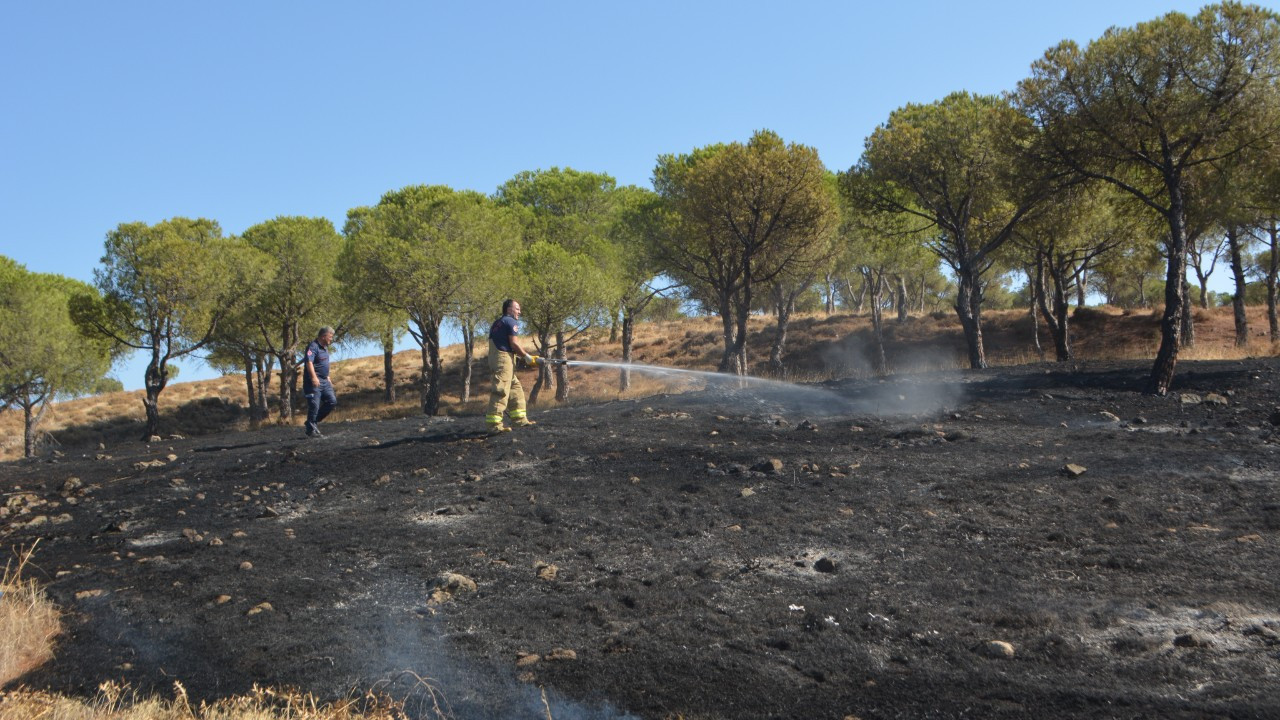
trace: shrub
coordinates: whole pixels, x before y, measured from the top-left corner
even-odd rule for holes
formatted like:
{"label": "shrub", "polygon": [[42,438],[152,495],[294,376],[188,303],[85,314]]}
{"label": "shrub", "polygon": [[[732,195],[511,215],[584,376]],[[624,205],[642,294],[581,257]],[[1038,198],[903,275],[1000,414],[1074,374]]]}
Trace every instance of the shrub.
{"label": "shrub", "polygon": [[53,639],[61,632],[60,613],[33,579],[23,578],[23,571],[34,550],[34,545],[7,564],[0,582],[0,668],[0,687],[18,678],[52,658]]}

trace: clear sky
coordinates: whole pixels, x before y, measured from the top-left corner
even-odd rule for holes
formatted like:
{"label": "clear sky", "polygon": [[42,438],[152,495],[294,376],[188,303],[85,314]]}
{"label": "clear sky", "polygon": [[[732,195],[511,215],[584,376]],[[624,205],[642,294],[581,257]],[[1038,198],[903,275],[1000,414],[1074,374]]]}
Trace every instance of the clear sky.
{"label": "clear sky", "polygon": [[[340,229],[348,208],[376,203],[382,192],[412,184],[440,184],[489,192],[519,171],[559,166],[611,174],[622,184],[647,185],[657,155],[748,137],[761,127],[817,149],[829,169],[844,170],[858,159],[865,137],[901,104],[936,100],[957,89],[990,94],[1012,89],[1046,48],[1068,37],[1084,44],[1112,25],[1127,26],[1176,10],[1192,14],[1206,3],[1175,0],[1074,0],[1070,2],[674,2],[240,2],[9,1],[0,6],[0,250],[33,270],[92,280],[105,233],[123,221],[157,222],[175,216],[215,218],[228,235],[278,215],[325,216]],[[113,372],[130,388],[141,387],[144,362],[136,358]],[[180,380],[212,375],[188,362]]]}

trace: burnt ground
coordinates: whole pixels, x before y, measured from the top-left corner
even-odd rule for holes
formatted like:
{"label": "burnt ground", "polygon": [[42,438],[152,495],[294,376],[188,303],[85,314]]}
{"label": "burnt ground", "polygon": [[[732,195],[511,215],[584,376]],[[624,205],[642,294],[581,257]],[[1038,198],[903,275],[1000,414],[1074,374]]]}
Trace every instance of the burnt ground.
{"label": "burnt ground", "polygon": [[[109,677],[166,694],[176,678],[201,699],[246,691],[254,684],[296,686],[328,697],[376,685],[421,707],[428,697],[401,670],[427,677],[457,718],[553,718],[1280,717],[1280,416],[1280,359],[1183,363],[1169,398],[1141,395],[1148,364],[1040,365],[795,387],[727,388],[536,412],[539,426],[491,438],[480,433],[480,418],[331,423],[325,440],[307,441],[296,427],[108,447],[93,454],[0,466],[0,484],[11,509],[2,532],[6,547],[39,542],[36,573],[69,617],[55,660],[22,682],[86,696]],[[466,577],[452,591],[438,588],[445,572]]]}

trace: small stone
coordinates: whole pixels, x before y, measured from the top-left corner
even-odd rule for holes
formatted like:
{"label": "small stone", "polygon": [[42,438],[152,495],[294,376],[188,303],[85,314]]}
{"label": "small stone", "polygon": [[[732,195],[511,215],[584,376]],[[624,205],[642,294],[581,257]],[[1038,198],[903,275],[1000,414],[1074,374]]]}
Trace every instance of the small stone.
{"label": "small stone", "polygon": [[776,458],[771,458],[754,465],[750,469],[755,471],[773,475],[780,474],[784,467],[783,462]]}
{"label": "small stone", "polygon": [[740,497],[746,498],[752,496],[757,493],[750,487],[745,487],[740,492]]}
{"label": "small stone", "polygon": [[75,593],[75,599],[80,600],[99,597],[103,595],[105,591],[101,589],[91,589],[89,590],[79,591]]}
{"label": "small stone", "polygon": [[522,653],[517,653],[516,667],[527,667],[535,664],[541,661],[541,656],[534,653]]}
{"label": "small stone", "polygon": [[226,604],[232,600],[232,596],[225,594],[219,594],[214,600],[215,604],[220,605]]}
{"label": "small stone", "polygon": [[1088,470],[1083,466],[1073,463],[1069,463],[1063,467],[1063,472],[1073,478],[1083,475]]}
{"label": "small stone", "polygon": [[152,435],[148,438],[147,442],[152,443],[158,443],[164,441],[161,437],[157,435]]}
{"label": "small stone", "polygon": [[1004,641],[992,640],[985,643],[981,646],[982,652],[986,657],[997,659],[1012,659],[1015,655],[1015,648],[1009,643]]}
{"label": "small stone", "polygon": [[834,561],[826,557],[821,557],[813,566],[816,571],[830,574],[836,572],[836,565]]}
{"label": "small stone", "polygon": [[245,571],[252,570],[254,566],[250,561],[244,561],[239,564],[239,570]]}
{"label": "small stone", "polygon": [[166,456],[166,457],[169,462],[173,462],[177,460],[178,458],[179,457],[175,454],[171,453]]}
{"label": "small stone", "polygon": [[1204,404],[1208,404],[1220,406],[1225,406],[1229,404],[1228,398],[1222,395],[1215,393],[1206,394],[1203,399]]}
{"label": "small stone", "polygon": [[535,571],[538,578],[547,581],[552,581],[556,580],[558,573],[558,567],[553,564],[540,562],[535,565]]}
{"label": "small stone", "polygon": [[1263,539],[1261,535],[1257,534],[1248,534],[1236,538],[1236,542],[1241,543],[1260,543]]}
{"label": "small stone", "polygon": [[232,533],[232,537],[237,538],[243,538],[247,536],[247,533],[241,530],[237,530]]}
{"label": "small stone", "polygon": [[1104,419],[1109,422],[1114,422],[1116,423],[1120,422],[1120,418],[1116,415],[1107,411],[1103,411],[1098,414]]}
{"label": "small stone", "polygon": [[250,608],[246,613],[247,616],[252,616],[264,612],[273,612],[274,610],[273,606],[268,602],[263,602]]}
{"label": "small stone", "polygon": [[71,477],[64,482],[61,489],[61,492],[64,497],[80,489],[83,485],[82,481],[77,477]]}
{"label": "small stone", "polygon": [[576,653],[573,649],[559,648],[553,648],[547,655],[545,659],[548,661],[572,661],[577,659]]}
{"label": "small stone", "polygon": [[472,593],[477,592],[477,584],[469,578],[460,574],[449,572],[445,572],[438,578],[436,588],[429,597],[429,604],[442,604],[450,600],[456,595],[463,592]]}
{"label": "small stone", "polygon": [[1203,399],[1200,395],[1191,393],[1184,393],[1179,396],[1179,400],[1182,405],[1198,405],[1202,403]]}
{"label": "small stone", "polygon": [[184,538],[191,542],[200,542],[203,540],[203,536],[199,532],[192,528],[184,528],[181,532]]}
{"label": "small stone", "polygon": [[1201,634],[1196,632],[1192,632],[1176,636],[1173,642],[1174,646],[1185,648],[1202,648],[1209,647],[1212,643],[1208,638]]}
{"label": "small stone", "polygon": [[388,474],[383,474],[373,481],[373,485],[376,487],[387,486],[391,481],[391,476]]}
{"label": "small stone", "polygon": [[208,545],[216,547],[224,545],[224,541],[219,537],[215,536],[209,540]]}

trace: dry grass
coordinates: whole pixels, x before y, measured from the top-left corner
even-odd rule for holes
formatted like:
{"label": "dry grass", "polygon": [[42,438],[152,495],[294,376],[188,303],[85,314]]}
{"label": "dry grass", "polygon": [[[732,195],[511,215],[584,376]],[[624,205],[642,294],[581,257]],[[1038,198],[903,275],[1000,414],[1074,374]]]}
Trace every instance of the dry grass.
{"label": "dry grass", "polygon": [[[0,695],[0,718],[7,720],[406,720],[410,718],[447,718],[449,714],[439,694],[423,679],[417,678],[418,684],[409,700],[397,700],[372,690],[361,697],[323,703],[310,694],[255,688],[251,693],[210,702],[191,703],[182,683],[174,682],[174,698],[138,697],[125,686],[110,682],[102,683],[95,698],[84,700],[47,692],[22,689]],[[415,705],[420,706],[411,712],[405,708]]]}
{"label": "dry grass", "polygon": [[[333,702],[320,702],[314,695],[292,690],[254,688],[250,694],[192,705],[182,684],[175,681],[173,698],[142,697],[130,692],[129,688],[110,681],[101,684],[97,696],[87,700],[21,687],[0,694],[0,717],[4,720],[405,720],[412,718],[449,718],[448,702],[430,681],[410,672],[364,694]],[[35,549],[35,544],[7,563],[0,585],[0,687],[4,687],[53,657],[53,640],[61,631],[60,613],[35,580],[23,576]],[[393,684],[403,687],[406,676],[411,681],[398,699],[385,690]]]}
{"label": "dry grass", "polygon": [[[787,348],[788,380],[811,381],[870,375],[871,324],[866,316],[812,314],[795,317],[789,330]],[[332,372],[341,404],[332,421],[400,418],[419,414],[420,353],[416,349],[394,355],[398,402],[384,403],[382,355],[335,361]],[[42,427],[45,446],[83,448],[138,437],[143,419],[140,390],[79,399],[53,405]],[[1160,308],[1129,311],[1107,306],[1076,309],[1072,322],[1074,351],[1080,360],[1118,359],[1150,360],[1158,349]],[[172,384],[160,397],[165,432],[194,435],[248,427],[243,378],[234,375],[210,380]],[[886,317],[886,351],[892,373],[907,373],[968,367],[966,344],[953,312],[910,317],[904,324]],[[639,363],[708,371],[715,370],[722,350],[721,321],[714,316],[638,324],[635,331],[634,360]],[[1187,360],[1231,359],[1280,353],[1266,336],[1265,307],[1248,308],[1253,343],[1247,348],[1235,348],[1232,308],[1196,309],[1196,345],[1179,352]],[[1034,349],[1030,319],[1024,310],[984,312],[984,340],[990,365],[1011,365],[1041,361]],[[578,369],[571,370],[571,404],[631,398],[684,389],[681,384],[633,372],[631,389],[619,393],[617,371]],[[470,416],[481,414],[487,397],[487,367],[482,355],[473,366],[471,398],[463,403],[460,373],[463,351],[460,343],[441,350],[446,379],[442,390],[442,414]],[[767,356],[774,333],[773,317],[750,318],[748,350],[754,375],[768,375]],[[620,342],[609,342],[607,329],[576,340],[568,350],[570,358],[614,362],[621,356]],[[0,412],[0,460],[21,457],[21,414]],[[1053,357],[1051,340],[1043,325],[1039,334],[1048,359]],[[554,388],[545,388],[539,404],[545,408],[553,403]],[[533,374],[523,373],[527,391],[531,389]]]}
{"label": "dry grass", "polygon": [[9,560],[0,581],[0,688],[52,658],[54,640],[62,631],[59,610],[48,598],[41,587],[32,579],[23,576],[35,548],[34,544],[29,548],[19,552],[17,558]]}

